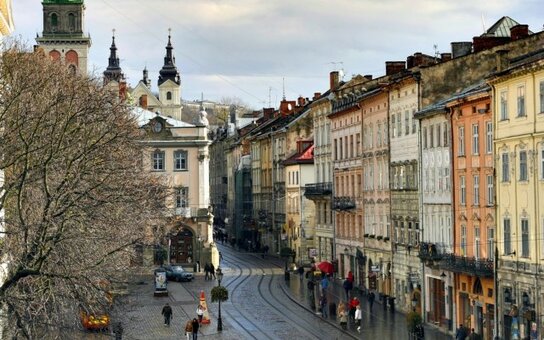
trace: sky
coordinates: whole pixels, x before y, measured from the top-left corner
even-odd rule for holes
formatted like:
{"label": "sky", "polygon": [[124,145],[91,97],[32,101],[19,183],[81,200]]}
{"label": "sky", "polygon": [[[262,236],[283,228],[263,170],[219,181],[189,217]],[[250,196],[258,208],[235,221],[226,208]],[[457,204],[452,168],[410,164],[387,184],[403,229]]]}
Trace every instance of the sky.
{"label": "sky", "polygon": [[[121,65],[130,86],[136,86],[142,75],[144,67],[148,69],[153,91],[157,91],[158,73],[163,64],[169,28],[171,33],[177,67],[181,75],[183,100],[200,100],[202,94],[206,100],[220,101],[225,98],[237,98],[253,109],[278,106],[284,94],[289,101],[301,96],[311,98],[315,92],[325,92],[329,86],[329,72],[342,69],[346,81],[356,74],[379,76],[385,75],[385,61],[401,61],[416,52],[430,54],[451,52],[451,41],[470,41],[503,16],[509,16],[520,23],[528,25],[532,32],[542,32],[544,0],[299,0],[295,1],[283,0],[85,0],[86,8],[84,30],[91,36],[92,42],[89,57],[89,72],[99,76],[107,68],[112,32],[114,28]],[[41,35],[43,21],[41,0],[13,0],[13,13],[16,29],[14,35],[32,47],[37,33]]]}

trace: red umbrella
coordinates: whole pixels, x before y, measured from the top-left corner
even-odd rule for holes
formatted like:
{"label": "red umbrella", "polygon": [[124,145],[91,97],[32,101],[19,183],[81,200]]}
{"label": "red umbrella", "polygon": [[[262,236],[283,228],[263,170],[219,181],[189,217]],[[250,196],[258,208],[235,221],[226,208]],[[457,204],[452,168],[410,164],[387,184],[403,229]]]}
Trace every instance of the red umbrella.
{"label": "red umbrella", "polygon": [[323,272],[329,274],[333,274],[334,272],[334,268],[333,264],[327,261],[324,261],[317,264],[317,268],[319,268],[321,272]]}

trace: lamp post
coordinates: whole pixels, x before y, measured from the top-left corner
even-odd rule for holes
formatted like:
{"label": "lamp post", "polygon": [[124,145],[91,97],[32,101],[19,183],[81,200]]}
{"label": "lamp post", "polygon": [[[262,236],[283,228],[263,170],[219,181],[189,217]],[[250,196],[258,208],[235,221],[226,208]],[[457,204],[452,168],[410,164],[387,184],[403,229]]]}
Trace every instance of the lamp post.
{"label": "lamp post", "polygon": [[201,235],[199,235],[197,239],[198,241],[198,269],[197,267],[198,272],[200,272],[201,264],[201,256],[202,240],[203,240]]}
{"label": "lamp post", "polygon": [[[222,323],[221,310],[221,299],[219,299],[218,304],[219,302],[218,309],[218,318],[217,331],[222,331],[223,327]],[[216,271],[216,275],[219,287],[221,286],[221,282],[223,277],[223,275],[222,271],[220,267],[218,267]]]}

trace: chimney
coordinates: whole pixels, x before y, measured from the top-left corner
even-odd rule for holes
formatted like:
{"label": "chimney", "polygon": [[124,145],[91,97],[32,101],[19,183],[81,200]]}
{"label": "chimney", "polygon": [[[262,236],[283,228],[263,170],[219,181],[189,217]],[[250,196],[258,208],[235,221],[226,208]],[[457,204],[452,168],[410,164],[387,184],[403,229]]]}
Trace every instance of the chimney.
{"label": "chimney", "polygon": [[279,110],[281,115],[284,116],[286,116],[294,112],[294,110],[296,102],[294,101],[288,101],[284,99],[280,102],[280,106]]}
{"label": "chimney", "polygon": [[312,100],[314,100],[314,101],[320,98],[321,97],[321,93],[319,92],[315,92],[313,97]]}
{"label": "chimney", "polygon": [[330,72],[330,90],[334,90],[338,87],[339,83],[339,72],[337,71],[334,71]]}
{"label": "chimney", "polygon": [[405,70],[406,66],[405,67],[406,63],[403,61],[386,61],[386,75],[390,75],[398,73],[404,70]]}
{"label": "chimney", "polygon": [[299,96],[297,100],[297,106],[301,107],[305,105],[305,98],[301,96]]}
{"label": "chimney", "polygon": [[526,37],[530,34],[529,33],[528,25],[524,24],[520,24],[514,26],[510,28],[510,32],[511,40],[513,41],[521,39]]}
{"label": "chimney", "polygon": [[275,110],[273,109],[275,108],[263,108],[263,117],[267,120],[272,118]]}
{"label": "chimney", "polygon": [[144,94],[139,98],[139,106],[147,110],[148,106],[148,101],[147,96],[148,95]]}
{"label": "chimney", "polygon": [[467,55],[471,53],[472,49],[472,42],[453,42],[451,43],[452,53],[452,57],[453,59]]}
{"label": "chimney", "polygon": [[364,78],[365,78],[370,81],[371,80],[373,79],[373,75],[369,74],[365,75],[364,74]]}
{"label": "chimney", "polygon": [[444,62],[448,61],[452,59],[452,54],[450,53],[441,53],[441,61]]}
{"label": "chimney", "polygon": [[498,37],[491,34],[484,34],[486,35],[478,36],[473,38],[473,49],[474,53],[490,49],[497,46],[510,42],[510,37]]}
{"label": "chimney", "polygon": [[407,69],[412,69],[410,68],[414,67],[414,57],[412,56],[408,56],[407,59],[406,63],[407,65]]}

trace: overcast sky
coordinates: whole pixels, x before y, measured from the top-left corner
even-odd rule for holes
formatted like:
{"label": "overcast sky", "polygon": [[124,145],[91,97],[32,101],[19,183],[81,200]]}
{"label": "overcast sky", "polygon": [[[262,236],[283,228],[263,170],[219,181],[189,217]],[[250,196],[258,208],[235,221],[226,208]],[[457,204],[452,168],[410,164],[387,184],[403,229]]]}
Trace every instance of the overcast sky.
{"label": "overcast sky", "polygon": [[[153,91],[157,90],[158,71],[162,68],[169,27],[171,28],[176,64],[181,74],[183,100],[198,100],[203,92],[205,99],[218,100],[224,97],[237,97],[255,109],[270,106],[277,107],[283,92],[283,81],[287,99],[294,99],[300,95],[311,98],[314,92],[325,92],[328,87],[328,75],[330,71],[344,69],[346,81],[356,74],[371,74],[377,78],[385,73],[385,60],[405,60],[408,55],[418,52],[434,55],[436,45],[439,53],[450,52],[451,41],[469,41],[503,16],[509,16],[521,23],[528,24],[531,31],[542,31],[544,0],[299,0],[295,1],[281,0],[86,0],[85,31],[91,35],[92,43],[89,58],[90,71],[100,75],[107,66],[112,29],[116,28],[116,41],[123,70],[130,85],[134,87],[142,77],[142,70],[147,65],[152,81]],[[42,32],[42,6],[39,0],[13,0],[13,11],[16,28],[15,34],[33,46],[36,34]]]}

